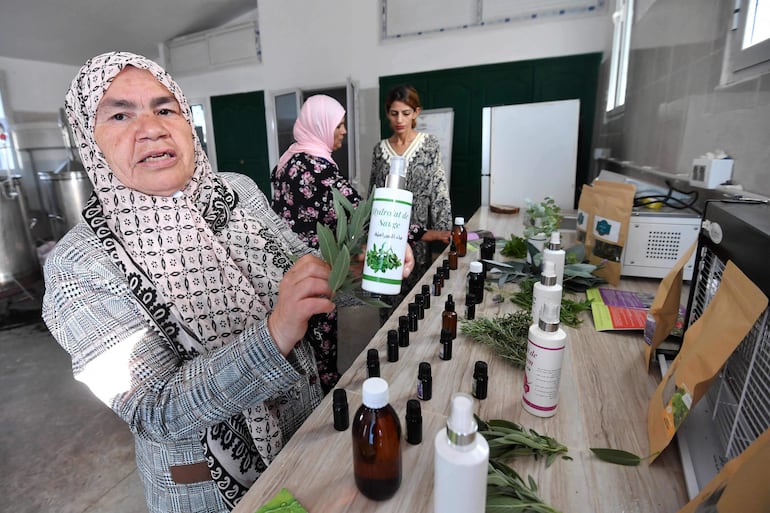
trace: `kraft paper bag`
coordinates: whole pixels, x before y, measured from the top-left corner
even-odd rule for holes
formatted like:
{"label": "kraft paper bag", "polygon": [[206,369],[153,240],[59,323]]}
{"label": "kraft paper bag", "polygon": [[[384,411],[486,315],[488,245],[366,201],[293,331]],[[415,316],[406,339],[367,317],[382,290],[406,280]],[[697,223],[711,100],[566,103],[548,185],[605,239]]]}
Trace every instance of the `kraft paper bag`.
{"label": "kraft paper bag", "polygon": [[727,513],[731,512],[750,513],[765,513],[770,512],[770,486],[768,486],[767,467],[770,460],[770,429],[768,429],[737,457],[727,463],[713,480],[705,486],[698,495],[679,511],[679,513],[695,513],[708,512]]}
{"label": "kraft paper bag", "polygon": [[649,370],[650,361],[657,348],[668,336],[676,324],[678,318],[683,278],[683,268],[691,257],[697,245],[697,240],[681,257],[660,283],[648,313],[644,333],[644,338],[648,345],[645,352],[644,360],[645,368]]}
{"label": "kraft paper bag", "polygon": [[593,273],[616,286],[620,280],[622,263],[621,259],[623,250],[627,240],[629,224],[636,188],[634,184],[602,180],[596,180],[591,184],[583,187],[579,201],[577,226],[578,238],[584,242],[589,263],[601,266]]}
{"label": "kraft paper bag", "polygon": [[670,442],[680,425],[707,390],[712,381],[729,357],[746,336],[767,307],[768,299],[756,285],[748,279],[732,261],[728,261],[715,295],[698,320],[686,331],[681,349],[650,400],[648,411],[648,436],[651,463]]}

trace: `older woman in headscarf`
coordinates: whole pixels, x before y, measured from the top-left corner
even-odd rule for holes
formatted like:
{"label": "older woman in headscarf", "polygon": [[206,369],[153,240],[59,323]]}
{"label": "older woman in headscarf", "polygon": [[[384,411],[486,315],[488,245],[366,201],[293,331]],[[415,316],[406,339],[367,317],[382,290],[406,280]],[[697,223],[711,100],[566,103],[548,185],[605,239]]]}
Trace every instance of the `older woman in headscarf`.
{"label": "older woman in headscarf", "polygon": [[328,283],[329,267],[308,248],[272,210],[254,182],[242,174],[213,173],[193,128],[190,109],[179,87],[161,67],[143,57],[123,52],[99,55],[83,65],[66,95],[65,109],[94,192],[83,211],[83,220],[61,239],[46,260],[43,317],[55,339],[71,355],[74,375],[126,422],[134,434],[136,458],[150,512],[226,512],[240,499],[322,398],[315,362],[305,335],[310,316],[334,310]]}
{"label": "older woman in headscarf", "polygon": [[[341,174],[331,152],[340,148],[346,133],[344,108],[334,99],[325,95],[313,95],[306,100],[293,127],[294,142],[280,158],[271,178],[273,191],[272,209],[282,217],[303,242],[314,248],[319,248],[316,226],[319,221],[335,232],[337,221],[332,192],[335,188],[356,206],[362,198]],[[317,362],[321,385],[325,393],[333,389],[340,377],[337,365],[337,320],[336,311],[326,315],[314,316],[311,320],[311,342]]]}

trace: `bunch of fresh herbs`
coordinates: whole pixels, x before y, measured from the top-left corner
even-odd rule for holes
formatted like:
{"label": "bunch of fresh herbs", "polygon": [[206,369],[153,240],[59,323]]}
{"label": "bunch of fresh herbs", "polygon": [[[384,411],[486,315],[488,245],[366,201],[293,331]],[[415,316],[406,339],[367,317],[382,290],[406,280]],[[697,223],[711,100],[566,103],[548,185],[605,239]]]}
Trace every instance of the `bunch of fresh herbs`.
{"label": "bunch of fresh herbs", "polygon": [[487,486],[486,513],[510,513],[514,512],[549,513],[559,513],[558,511],[544,502],[537,493],[538,487],[532,476],[528,476],[528,483],[523,480],[520,475],[507,465],[495,460],[489,460]]}
{"label": "bunch of fresh herbs", "polygon": [[501,357],[519,368],[524,368],[526,361],[527,336],[532,320],[530,312],[522,310],[494,318],[480,317],[473,320],[461,320],[460,331],[474,340],[490,347]]}
{"label": "bunch of fresh herbs", "polygon": [[362,277],[351,268],[351,261],[364,251],[374,196],[373,191],[366,200],[360,201],[356,207],[338,190],[333,189],[333,205],[337,220],[336,231],[332,231],[329,227],[319,222],[315,225],[322,257],[331,267],[331,271],[328,281],[333,294],[339,291],[344,292],[351,292],[363,302],[372,306],[383,307],[390,306],[361,292],[361,288],[356,288],[356,284]]}
{"label": "bunch of fresh herbs", "polygon": [[520,425],[513,422],[501,419],[492,419],[485,422],[476,416],[479,431],[489,443],[490,451],[490,459],[505,459],[520,456],[526,456],[533,455],[536,459],[543,456],[546,460],[546,467],[550,466],[556,458],[560,456],[564,459],[572,459],[565,455],[568,451],[567,447],[551,437],[541,435],[531,428],[527,429]]}

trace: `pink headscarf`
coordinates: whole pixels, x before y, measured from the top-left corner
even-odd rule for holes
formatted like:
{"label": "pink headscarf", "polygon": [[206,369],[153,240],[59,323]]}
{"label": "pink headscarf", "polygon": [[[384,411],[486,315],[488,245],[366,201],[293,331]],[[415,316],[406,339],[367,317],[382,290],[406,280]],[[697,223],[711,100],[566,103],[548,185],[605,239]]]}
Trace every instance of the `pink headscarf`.
{"label": "pink headscarf", "polygon": [[336,165],[331,156],[332,149],[334,142],[334,132],[345,114],[345,109],[334,99],[325,95],[314,95],[307,99],[303,105],[293,128],[293,134],[295,141],[281,156],[278,163],[277,169],[282,169],[293,155],[299,153],[305,153],[326,159]]}

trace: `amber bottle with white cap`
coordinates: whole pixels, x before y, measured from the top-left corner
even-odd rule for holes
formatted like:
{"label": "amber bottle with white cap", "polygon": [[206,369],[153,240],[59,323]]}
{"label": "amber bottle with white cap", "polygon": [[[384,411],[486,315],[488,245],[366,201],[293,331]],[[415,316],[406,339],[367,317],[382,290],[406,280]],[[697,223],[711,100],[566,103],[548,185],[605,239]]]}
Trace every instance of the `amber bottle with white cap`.
{"label": "amber bottle with white cap", "polygon": [[473,416],[473,399],[469,394],[457,393],[452,396],[450,415],[445,428],[436,434],[434,442],[435,451],[434,466],[434,513],[484,513],[486,505],[487,471],[489,456],[489,445],[483,436],[477,432],[478,428]]}
{"label": "amber bottle with white cap", "polygon": [[383,378],[367,378],[362,385],[362,404],[355,414],[352,425],[353,458],[355,482],[362,494],[373,500],[385,500],[393,496],[401,485],[402,471],[401,426],[398,416],[389,403],[389,395],[388,384]]}

